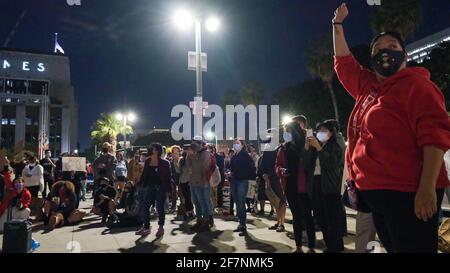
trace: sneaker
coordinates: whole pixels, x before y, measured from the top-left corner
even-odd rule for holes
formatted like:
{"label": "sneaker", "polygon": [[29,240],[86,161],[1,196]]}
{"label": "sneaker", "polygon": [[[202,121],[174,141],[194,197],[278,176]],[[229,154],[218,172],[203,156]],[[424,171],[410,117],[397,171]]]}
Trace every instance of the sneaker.
{"label": "sneaker", "polygon": [[268,228],[270,230],[277,230],[279,226],[280,225],[276,224]]}
{"label": "sneaker", "polygon": [[210,231],[210,227],[209,222],[208,220],[202,220],[202,221],[200,225],[197,229],[197,232],[203,232]]}
{"label": "sneaker", "polygon": [[241,233],[240,231],[239,236],[247,236],[248,235],[247,230],[244,226],[242,229],[241,227]]}
{"label": "sneaker", "polygon": [[297,247],[293,252],[293,253],[302,254],[305,252],[303,250],[302,247]]}
{"label": "sneaker", "polygon": [[242,231],[242,227],[240,226],[239,226],[234,230],[232,231],[235,232],[241,232]]}
{"label": "sneaker", "polygon": [[149,235],[151,233],[150,229],[147,229],[143,227],[142,228],[138,230],[135,234],[137,235],[144,236]]}
{"label": "sneaker", "polygon": [[201,219],[197,219],[197,222],[189,229],[192,231],[197,232],[197,231],[201,225],[202,221]]}
{"label": "sneaker", "polygon": [[284,232],[285,230],[285,229],[284,225],[279,225],[276,230],[276,232]]}
{"label": "sneaker", "polygon": [[156,234],[157,239],[158,238],[163,236],[164,234],[164,230],[163,226],[160,226]]}

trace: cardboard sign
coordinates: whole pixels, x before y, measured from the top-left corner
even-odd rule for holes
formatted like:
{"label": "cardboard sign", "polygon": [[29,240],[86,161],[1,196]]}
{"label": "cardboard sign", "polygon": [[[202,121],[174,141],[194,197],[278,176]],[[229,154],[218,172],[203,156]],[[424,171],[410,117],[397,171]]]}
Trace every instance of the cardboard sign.
{"label": "cardboard sign", "polygon": [[86,158],[84,157],[63,157],[62,160],[62,171],[75,171],[86,172]]}

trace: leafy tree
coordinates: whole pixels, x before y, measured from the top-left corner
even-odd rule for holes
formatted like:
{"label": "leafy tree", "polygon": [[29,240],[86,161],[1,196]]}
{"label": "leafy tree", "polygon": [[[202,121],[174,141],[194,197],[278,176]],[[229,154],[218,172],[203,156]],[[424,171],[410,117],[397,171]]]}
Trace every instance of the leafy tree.
{"label": "leafy tree", "polygon": [[131,134],[133,133],[133,128],[129,125],[124,125],[121,121],[117,120],[113,114],[108,114],[102,113],[100,119],[97,120],[92,127],[91,136],[92,141],[96,144],[100,144],[106,141],[112,144],[113,152],[115,152],[117,145],[117,136],[122,133]]}
{"label": "leafy tree", "polygon": [[377,34],[381,32],[394,30],[400,33],[405,39],[412,35],[417,27],[422,23],[422,0],[396,0],[394,1],[383,1],[382,5],[374,7],[375,11],[372,18],[371,24],[374,31]]}
{"label": "leafy tree", "polygon": [[334,73],[333,56],[333,49],[330,37],[326,36],[312,42],[309,48],[306,53],[306,63],[307,67],[311,74],[318,77],[325,83],[330,94],[333,110],[334,108],[334,116],[336,120],[339,120],[339,114],[336,96],[333,84]]}

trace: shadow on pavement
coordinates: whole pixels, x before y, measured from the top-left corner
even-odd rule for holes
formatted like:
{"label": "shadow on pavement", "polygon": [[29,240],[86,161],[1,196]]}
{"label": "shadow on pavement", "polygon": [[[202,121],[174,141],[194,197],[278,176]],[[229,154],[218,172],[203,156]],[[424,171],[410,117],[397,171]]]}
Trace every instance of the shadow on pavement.
{"label": "shadow on pavement", "polygon": [[291,246],[271,241],[266,241],[257,239],[249,233],[247,233],[246,237],[245,235],[245,240],[247,248],[245,249],[252,250],[258,250],[267,253],[273,253],[277,252],[284,253],[288,253],[293,251],[293,249]]}
{"label": "shadow on pavement", "polygon": [[164,253],[168,251],[169,246],[161,243],[161,239],[164,237],[159,238],[155,238],[152,242],[145,241],[146,237],[142,237],[135,241],[135,246],[128,248],[119,248],[120,253]]}
{"label": "shadow on pavement", "polygon": [[[213,230],[209,232],[203,232],[197,233],[192,239],[192,244],[194,245],[188,248],[188,252],[193,253],[199,252],[214,253],[232,253],[236,251],[235,247],[225,244],[221,243],[221,241],[232,241],[232,232],[231,230],[221,231],[217,230]],[[226,234],[230,232],[231,234]]]}
{"label": "shadow on pavement", "polygon": [[77,226],[78,229],[73,230],[72,232],[79,232],[90,229],[100,228],[105,227],[105,224],[100,222],[94,222],[96,223],[92,223],[84,225]]}

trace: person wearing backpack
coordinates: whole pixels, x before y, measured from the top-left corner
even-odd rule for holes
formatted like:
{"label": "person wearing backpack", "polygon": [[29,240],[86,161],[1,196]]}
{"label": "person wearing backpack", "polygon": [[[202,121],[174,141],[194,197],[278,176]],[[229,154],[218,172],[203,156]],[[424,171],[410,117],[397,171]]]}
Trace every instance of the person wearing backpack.
{"label": "person wearing backpack", "polygon": [[186,163],[191,170],[191,175],[190,186],[192,199],[195,208],[197,219],[197,223],[191,228],[197,232],[209,231],[213,224],[213,212],[211,196],[211,186],[209,181],[211,170],[212,155],[207,151],[206,144],[201,136],[196,136],[192,142],[191,147],[193,151],[193,154],[187,156]]}

